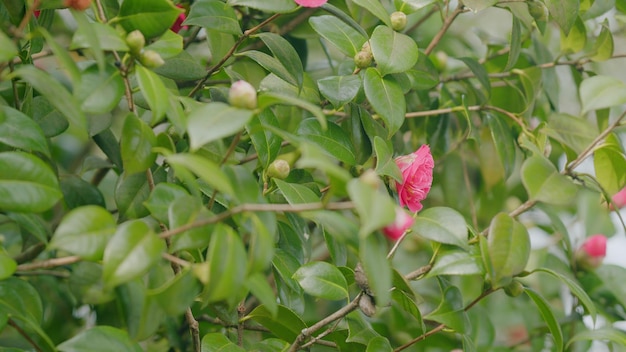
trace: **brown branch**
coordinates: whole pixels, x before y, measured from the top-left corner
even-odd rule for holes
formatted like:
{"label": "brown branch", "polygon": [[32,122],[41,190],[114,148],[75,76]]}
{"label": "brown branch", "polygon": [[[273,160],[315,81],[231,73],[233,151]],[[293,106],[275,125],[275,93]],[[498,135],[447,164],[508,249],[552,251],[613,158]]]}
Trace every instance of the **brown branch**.
{"label": "brown branch", "polygon": [[446,18],[441,29],[439,31],[431,41],[423,53],[427,56],[431,53],[441,40],[457,16],[462,13],[465,12],[464,7],[461,3],[450,16]]}
{"label": "brown branch", "polygon": [[81,261],[81,258],[78,256],[67,256],[69,257],[54,258],[39,262],[18,265],[16,271],[27,271],[39,269],[45,269],[72,264]]}
{"label": "brown branch", "polygon": [[31,338],[29,334],[20,327],[13,319],[9,318],[8,323],[11,326],[30,344],[32,345],[34,349],[38,352],[42,352],[43,351],[41,347]]}

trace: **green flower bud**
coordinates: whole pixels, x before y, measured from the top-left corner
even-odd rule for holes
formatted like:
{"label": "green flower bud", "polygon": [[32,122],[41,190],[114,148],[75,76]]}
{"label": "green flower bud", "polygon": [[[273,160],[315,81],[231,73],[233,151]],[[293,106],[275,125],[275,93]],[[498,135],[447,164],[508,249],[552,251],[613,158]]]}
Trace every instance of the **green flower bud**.
{"label": "green flower bud", "polygon": [[165,63],[164,61],[158,53],[152,50],[146,50],[141,53],[139,60],[141,64],[148,68],[156,68],[163,65]]}
{"label": "green flower bud", "polygon": [[516,297],[523,293],[524,291],[524,286],[517,280],[513,279],[513,281],[504,287],[504,290],[507,295],[511,297]]}
{"label": "green flower bud", "polygon": [[395,11],[397,12],[393,12],[390,16],[390,19],[392,27],[395,31],[401,31],[406,27],[407,21],[407,17],[405,13],[399,11]]}
{"label": "green flower bud", "polygon": [[280,159],[275,159],[269,166],[266,172],[266,175],[273,178],[284,179],[288,177],[290,172],[290,166],[288,162],[284,160]]}
{"label": "green flower bud", "polygon": [[528,1],[527,4],[529,13],[533,17],[535,21],[546,21],[548,17],[548,11],[544,4],[542,2],[538,1]]}
{"label": "green flower bud", "polygon": [[374,189],[377,189],[382,186],[382,183],[380,178],[377,173],[373,170],[369,169],[362,173],[359,178],[366,184],[370,186]]}
{"label": "green flower bud", "polygon": [[257,106],[257,93],[255,88],[249,83],[245,81],[241,80],[232,84],[229,93],[229,100],[230,104],[234,107],[245,109],[254,110]]}
{"label": "green flower bud", "polygon": [[139,30],[135,30],[131,32],[126,36],[126,42],[130,50],[133,55],[138,56],[141,52],[145,45],[145,38],[143,34]]}
{"label": "green flower bud", "polygon": [[359,51],[354,57],[354,61],[355,65],[359,68],[365,68],[369,67],[372,63],[373,59],[371,52],[361,51]]}
{"label": "green flower bud", "polygon": [[371,46],[369,41],[366,41],[362,46],[361,51],[363,51],[367,53],[372,54]]}

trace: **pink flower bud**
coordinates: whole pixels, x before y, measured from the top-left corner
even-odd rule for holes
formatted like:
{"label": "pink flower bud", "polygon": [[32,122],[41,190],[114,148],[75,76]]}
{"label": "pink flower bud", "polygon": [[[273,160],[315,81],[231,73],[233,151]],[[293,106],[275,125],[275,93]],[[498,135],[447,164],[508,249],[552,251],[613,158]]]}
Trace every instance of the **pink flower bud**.
{"label": "pink flower bud", "polygon": [[[617,193],[612,197],[612,201],[615,207],[620,208],[622,208],[626,206],[626,187],[625,187]],[[613,205],[611,205],[611,209],[613,209]]]}
{"label": "pink flower bud", "polygon": [[413,212],[421,211],[422,207],[421,201],[425,199],[432,186],[434,162],[428,145],[423,145],[415,152],[411,154],[398,157],[394,160],[402,173],[403,183],[397,183],[396,188],[399,198],[400,206],[407,206]]}
{"label": "pink flower bud", "polygon": [[319,7],[325,4],[328,0],[295,0],[296,3],[301,6],[306,7],[310,7],[312,8]]}
{"label": "pink flower bud", "polygon": [[39,18],[40,14],[41,11],[39,10],[35,10],[33,13],[33,15],[37,18]]}
{"label": "pink flower bud", "polygon": [[406,211],[400,208],[396,208],[396,216],[394,222],[387,226],[383,228],[383,232],[390,240],[397,241],[404,233],[407,230],[411,227],[415,219],[409,215]]}
{"label": "pink flower bud", "polygon": [[603,260],[606,255],[606,250],[607,240],[606,236],[601,234],[597,234],[588,238],[581,246],[576,253],[576,258],[578,263],[582,268],[586,269],[590,269],[597,268],[601,264]]}
{"label": "pink flower bud", "polygon": [[[187,29],[187,26],[182,25],[186,19],[186,15],[184,12],[180,14],[170,28],[173,32],[177,33],[182,29]],[[182,8],[182,6],[178,5],[177,6],[177,7]]]}

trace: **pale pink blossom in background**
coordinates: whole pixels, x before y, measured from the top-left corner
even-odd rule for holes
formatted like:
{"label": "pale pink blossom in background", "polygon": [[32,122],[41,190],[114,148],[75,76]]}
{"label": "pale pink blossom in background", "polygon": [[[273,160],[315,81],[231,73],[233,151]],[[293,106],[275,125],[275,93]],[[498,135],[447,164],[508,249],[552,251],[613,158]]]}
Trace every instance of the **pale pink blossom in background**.
{"label": "pale pink blossom in background", "polygon": [[421,210],[423,206],[420,202],[425,199],[432,186],[434,162],[428,145],[422,145],[417,151],[411,154],[397,157],[395,161],[401,172],[403,180],[402,183],[397,183],[396,188],[399,198],[400,206],[407,206],[413,213]]}
{"label": "pale pink blossom in background", "polygon": [[313,8],[315,7],[319,7],[325,4],[328,0],[295,0],[296,3],[301,6],[305,7],[309,7]]}
{"label": "pale pink blossom in background", "polygon": [[579,264],[582,268],[589,269],[597,268],[605,258],[607,249],[607,237],[601,234],[596,234],[586,239],[585,241],[576,253],[576,257]]}
{"label": "pale pink blossom in background", "polygon": [[394,222],[387,226],[383,228],[383,232],[390,240],[397,241],[404,233],[407,230],[411,227],[414,222],[414,218],[408,214],[405,210],[401,208],[396,208],[396,216]]}
{"label": "pale pink blossom in background", "polygon": [[[622,208],[626,206],[626,187],[623,188],[623,189],[618,192],[612,197],[612,201],[615,207],[619,209],[620,208]],[[613,208],[613,205],[611,205],[611,208]]]}

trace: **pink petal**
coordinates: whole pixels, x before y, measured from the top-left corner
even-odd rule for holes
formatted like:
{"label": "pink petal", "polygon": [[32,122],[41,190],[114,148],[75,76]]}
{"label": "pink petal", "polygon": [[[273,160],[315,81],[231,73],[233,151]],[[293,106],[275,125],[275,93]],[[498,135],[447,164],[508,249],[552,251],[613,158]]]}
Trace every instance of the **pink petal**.
{"label": "pink petal", "polygon": [[312,8],[319,7],[325,4],[328,0],[295,0],[296,3],[301,6],[306,7],[310,7]]}

